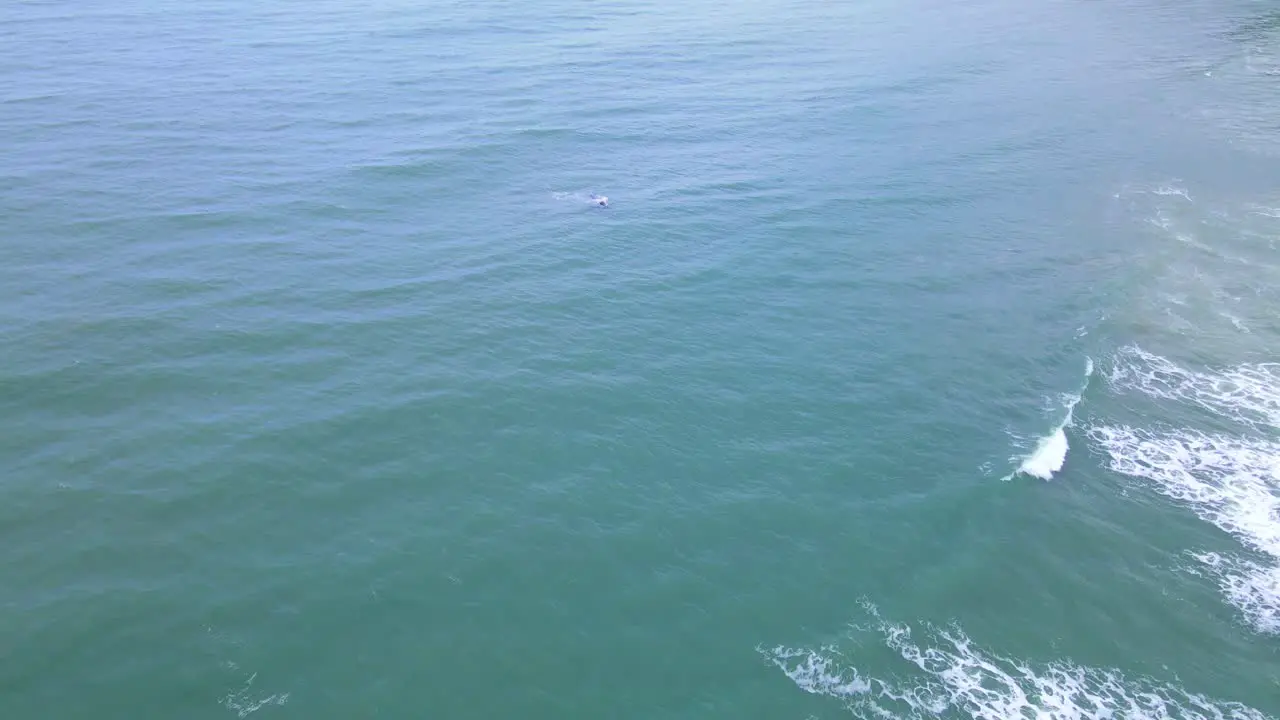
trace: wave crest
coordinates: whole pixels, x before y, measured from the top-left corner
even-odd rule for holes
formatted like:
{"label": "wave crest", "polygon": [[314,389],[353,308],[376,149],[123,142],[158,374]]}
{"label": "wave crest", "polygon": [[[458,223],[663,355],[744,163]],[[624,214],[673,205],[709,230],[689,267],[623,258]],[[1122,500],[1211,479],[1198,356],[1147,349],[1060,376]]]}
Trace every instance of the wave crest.
{"label": "wave crest", "polygon": [[1067,393],[1062,396],[1062,401],[1065,408],[1065,417],[1048,434],[1038,440],[1033,450],[1022,458],[1014,474],[1022,474],[1049,481],[1064,465],[1069,449],[1069,443],[1066,433],[1066,428],[1072,426],[1075,407],[1079,404],[1094,372],[1094,365],[1091,358],[1086,358],[1085,377],[1079,390],[1075,393]]}

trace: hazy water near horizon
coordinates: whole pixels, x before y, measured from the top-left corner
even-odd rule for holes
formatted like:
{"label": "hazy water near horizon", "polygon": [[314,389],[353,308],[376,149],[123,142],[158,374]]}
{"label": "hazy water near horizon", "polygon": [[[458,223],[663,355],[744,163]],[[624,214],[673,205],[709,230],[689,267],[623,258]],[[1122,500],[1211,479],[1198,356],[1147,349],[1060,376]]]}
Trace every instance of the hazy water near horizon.
{"label": "hazy water near horizon", "polygon": [[0,7],[0,201],[7,261],[0,264],[0,543],[0,717],[371,717],[1280,718],[1280,124],[1280,7],[1271,2],[939,2],[565,3],[126,2],[97,6],[51,0]]}

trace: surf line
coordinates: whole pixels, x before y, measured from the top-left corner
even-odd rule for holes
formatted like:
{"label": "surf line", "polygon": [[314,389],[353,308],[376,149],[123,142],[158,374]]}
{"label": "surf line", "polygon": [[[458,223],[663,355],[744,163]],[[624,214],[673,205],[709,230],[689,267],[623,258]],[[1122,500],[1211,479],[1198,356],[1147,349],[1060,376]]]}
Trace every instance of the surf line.
{"label": "surf line", "polygon": [[1017,468],[1002,480],[1008,481],[1020,474],[1034,477],[1048,481],[1064,466],[1069,447],[1065,429],[1072,425],[1074,410],[1081,400],[1088,386],[1094,371],[1092,358],[1086,357],[1086,364],[1084,381],[1077,392],[1066,396],[1066,416],[1046,435],[1039,439],[1033,451],[1022,458]]}

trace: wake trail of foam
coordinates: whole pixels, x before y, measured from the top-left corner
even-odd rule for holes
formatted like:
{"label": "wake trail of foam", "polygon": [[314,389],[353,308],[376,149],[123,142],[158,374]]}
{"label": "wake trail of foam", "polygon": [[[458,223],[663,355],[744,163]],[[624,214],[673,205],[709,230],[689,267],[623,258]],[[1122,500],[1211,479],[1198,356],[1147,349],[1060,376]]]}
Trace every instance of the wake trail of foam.
{"label": "wake trail of foam", "polygon": [[1066,411],[1064,419],[1047,435],[1039,440],[1033,451],[1021,460],[1020,464],[1014,474],[1023,474],[1049,481],[1064,465],[1069,449],[1069,444],[1065,430],[1073,424],[1074,410],[1081,400],[1094,371],[1094,366],[1091,358],[1086,358],[1085,378],[1078,392],[1064,396]]}
{"label": "wake trail of foam", "polygon": [[567,201],[579,204],[597,206],[602,198],[607,202],[608,198],[592,192],[584,191],[570,191],[566,192],[558,191],[553,191],[551,194],[552,198],[558,201]]}
{"label": "wake trail of foam", "polygon": [[865,678],[863,672],[852,666],[832,647],[811,650],[781,647],[760,651],[804,692],[835,698],[858,718],[916,718],[961,717],[982,720],[1008,720],[1012,718],[1060,720],[1124,718],[1130,720],[1268,720],[1268,715],[1240,703],[1220,701],[1146,678],[1128,678],[1118,671],[1084,667],[1068,662],[1033,664],[980,650],[959,628],[940,630],[925,626],[918,642],[909,625],[880,622],[878,629],[883,645],[895,652],[904,663],[905,672],[894,676]]}

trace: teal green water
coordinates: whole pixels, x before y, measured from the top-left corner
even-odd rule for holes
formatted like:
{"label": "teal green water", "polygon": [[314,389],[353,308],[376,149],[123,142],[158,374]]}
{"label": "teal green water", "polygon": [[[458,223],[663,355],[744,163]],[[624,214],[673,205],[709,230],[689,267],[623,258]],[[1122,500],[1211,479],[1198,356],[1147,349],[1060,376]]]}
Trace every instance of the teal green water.
{"label": "teal green water", "polygon": [[767,1],[743,3],[538,2],[45,2],[0,7],[0,559],[0,718],[1048,718],[1280,718],[1280,8],[1271,2]]}

